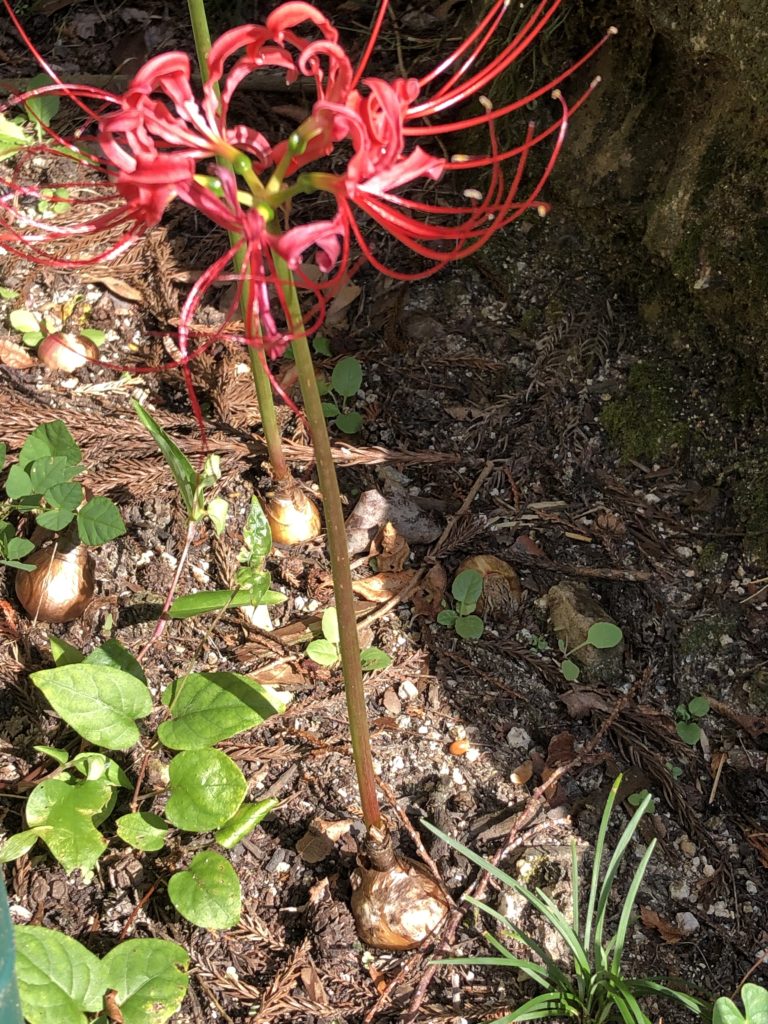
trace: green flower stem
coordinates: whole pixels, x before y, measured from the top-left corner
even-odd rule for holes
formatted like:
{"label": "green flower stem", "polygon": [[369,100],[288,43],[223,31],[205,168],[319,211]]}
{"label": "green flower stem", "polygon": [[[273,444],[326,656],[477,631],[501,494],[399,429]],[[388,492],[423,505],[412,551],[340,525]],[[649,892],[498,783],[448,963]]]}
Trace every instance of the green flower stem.
{"label": "green flower stem", "polygon": [[276,266],[282,280],[286,281],[285,294],[293,337],[293,349],[305,414],[309,425],[323,502],[339,632],[339,643],[353,752],[364,820],[367,828],[380,828],[382,824],[372,760],[372,756],[350,566],[341,499],[336,472],[309,345],[306,336],[298,297],[289,267],[276,259]]}
{"label": "green flower stem", "polygon": [[[249,346],[249,360],[269,459],[276,482],[284,483],[290,480],[291,474],[285,457],[269,375],[253,347]],[[204,0],[188,0],[189,13],[202,82],[206,81],[208,76],[207,57],[211,47],[211,39],[207,19]],[[246,336],[250,338],[252,325],[249,307],[249,283],[244,280],[240,302],[241,313],[246,327]],[[238,274],[242,270],[243,258],[242,253],[236,253],[232,261]],[[235,232],[229,232],[230,246],[235,247],[241,239]],[[232,171],[231,162],[219,157],[217,162]]]}

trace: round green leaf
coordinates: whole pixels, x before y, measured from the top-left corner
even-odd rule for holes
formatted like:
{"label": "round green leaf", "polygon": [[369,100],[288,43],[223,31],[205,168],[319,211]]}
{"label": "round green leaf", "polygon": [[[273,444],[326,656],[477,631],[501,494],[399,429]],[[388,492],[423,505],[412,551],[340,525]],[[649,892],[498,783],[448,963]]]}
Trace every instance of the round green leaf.
{"label": "round green leaf", "polygon": [[62,482],[53,485],[44,492],[44,498],[52,507],[74,510],[79,506],[83,499],[84,494],[82,486],[75,482]]}
{"label": "round green leaf", "polygon": [[752,983],[746,983],[741,990],[741,998],[743,1002],[749,1024],[768,1024],[768,988]]}
{"label": "round green leaf", "polygon": [[313,640],[308,646],[305,653],[314,661],[319,664],[328,667],[334,667],[340,660],[340,655],[338,647],[329,641],[324,639]]}
{"label": "round green leaf", "polygon": [[179,913],[193,924],[210,929],[220,929],[232,927],[239,922],[241,911],[241,888],[237,874],[227,860],[221,855],[211,851],[204,851],[195,855],[187,870],[174,874],[168,881],[168,896]]}
{"label": "round green leaf", "polygon": [[484,631],[484,622],[478,615],[458,615],[454,624],[454,629],[459,636],[464,639],[479,639],[482,635]]}
{"label": "round green leaf", "polygon": [[339,415],[341,411],[336,403],[332,401],[323,401],[321,405],[323,413],[326,418],[333,418]]}
{"label": "round green leaf", "polygon": [[710,710],[710,701],[705,697],[700,695],[695,697],[688,703],[687,708],[691,715],[698,718],[706,716]]}
{"label": "round green leaf", "polygon": [[698,724],[692,722],[678,721],[676,724],[676,730],[679,737],[687,744],[694,747],[699,741],[701,737],[701,730]]}
{"label": "round green leaf", "polygon": [[88,328],[81,328],[78,333],[94,342],[98,346],[102,345],[106,340],[106,334],[102,329]]}
{"label": "round green leaf", "polygon": [[16,971],[23,1014],[28,1024],[86,1024],[86,1013],[97,1013],[102,1007],[103,996],[107,986],[103,966],[97,957],[75,940],[57,931],[43,927],[27,925],[14,928],[16,952]]}
{"label": "round green leaf", "polygon": [[72,510],[57,508],[40,513],[37,517],[37,525],[44,528],[55,532],[64,530],[72,521],[74,517]]}
{"label": "round green leaf", "polygon": [[350,397],[356,394],[362,383],[362,365],[355,357],[346,356],[337,363],[332,371],[331,386],[336,393],[345,397]]}
{"label": "round green leaf", "polygon": [[392,664],[392,658],[384,651],[376,647],[371,647],[361,651],[361,666],[364,671],[384,670]]}
{"label": "round green leaf", "polygon": [[125,526],[117,506],[108,498],[101,496],[96,496],[86,503],[79,511],[77,515],[78,532],[81,540],[85,545],[98,546],[125,533]]}
{"label": "round green leaf", "polygon": [[146,685],[132,674],[109,666],[82,663],[54,668],[33,673],[30,678],[62,718],[84,738],[93,744],[110,749],[127,750],[138,741],[139,733],[134,720],[149,715],[152,709],[152,700]]}
{"label": "round green leaf", "polygon": [[730,998],[724,997],[720,997],[714,1004],[712,1019],[713,1024],[745,1024],[745,1016],[741,1013],[736,1005]]}
{"label": "round green leaf", "polygon": [[457,618],[457,613],[452,609],[442,609],[437,615],[436,620],[439,624],[444,626],[453,627]]}
{"label": "round green leaf", "polygon": [[40,326],[40,317],[24,308],[10,311],[9,320],[12,328],[21,333],[34,332],[39,330]]}
{"label": "round green leaf", "polygon": [[574,681],[578,679],[580,674],[580,670],[578,665],[570,659],[566,659],[560,664],[561,672],[565,679],[569,681]]}
{"label": "round green leaf", "polygon": [[482,594],[483,582],[483,578],[481,574],[474,570],[468,569],[458,573],[453,582],[451,589],[452,594],[455,600],[463,604],[476,604]]}
{"label": "round green leaf", "polygon": [[613,623],[607,622],[596,622],[590,628],[587,635],[587,642],[592,646],[598,649],[607,649],[615,647],[622,641],[623,637],[622,631],[618,626]]}
{"label": "round green leaf", "polygon": [[15,463],[10,467],[6,481],[5,487],[7,495],[13,501],[29,496],[35,493],[28,473],[21,467],[19,463]]}
{"label": "round green leaf", "polygon": [[244,804],[235,814],[215,835],[216,840],[224,849],[231,849],[250,834],[260,823],[280,802],[274,798],[269,798],[255,803]]}
{"label": "round green leaf", "polygon": [[181,946],[167,940],[143,938],[123,941],[105,956],[102,963],[106,976],[106,988],[116,991],[116,1001],[122,1014],[124,1024],[163,1024],[180,1008],[190,982],[185,970],[189,963],[189,956]]}
{"label": "round green leaf", "polygon": [[247,676],[229,672],[193,673],[173,682],[163,693],[163,703],[171,710],[172,718],[158,726],[158,738],[168,747],[179,750],[202,749],[261,724],[267,718],[283,712],[287,706],[290,696],[269,686],[263,686]]}
{"label": "round green leaf", "polygon": [[338,414],[334,421],[338,429],[347,434],[355,434],[360,431],[364,423],[363,415],[356,411],[351,411]]}
{"label": "round green leaf", "polygon": [[240,806],[247,791],[246,781],[238,766],[226,755],[217,749],[185,750],[173,758],[169,766],[171,796],[168,801],[165,812],[169,822],[186,831],[202,832],[218,828],[230,819]]}
{"label": "round green leaf", "polygon": [[340,641],[340,636],[337,612],[335,607],[329,607],[323,613],[321,623],[322,632],[324,638],[333,644],[338,645]]}
{"label": "round green leaf", "polygon": [[10,559],[18,560],[24,558],[34,550],[35,544],[30,540],[23,537],[13,537],[8,541],[7,548],[7,554]]}
{"label": "round green leaf", "polygon": [[117,835],[127,844],[145,852],[153,852],[162,849],[165,844],[165,838],[169,830],[168,825],[157,815],[147,812],[137,812],[124,815],[117,819],[116,824]]}

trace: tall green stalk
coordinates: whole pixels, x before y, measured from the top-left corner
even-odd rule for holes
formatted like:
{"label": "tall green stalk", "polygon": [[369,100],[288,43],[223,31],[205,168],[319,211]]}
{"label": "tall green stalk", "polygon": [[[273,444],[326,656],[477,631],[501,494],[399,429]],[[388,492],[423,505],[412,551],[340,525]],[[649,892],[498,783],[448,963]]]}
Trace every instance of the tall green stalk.
{"label": "tall green stalk", "polygon": [[[254,348],[249,345],[249,360],[269,459],[276,483],[286,483],[292,478],[284,453],[271,384],[267,371]],[[188,0],[189,15],[201,77],[204,83],[208,76],[207,57],[211,47],[211,40],[204,0]],[[245,324],[247,337],[253,338],[250,311],[249,284],[244,280],[240,300],[241,314]],[[239,273],[242,268],[242,255],[236,254],[232,262]],[[236,232],[229,231],[230,246],[236,246],[240,240]],[[219,164],[233,170],[230,162],[219,158]]]}
{"label": "tall green stalk", "polygon": [[1,870],[0,872],[0,1023],[5,1024],[23,1024],[15,975],[15,956],[13,931],[8,909],[7,895]]}

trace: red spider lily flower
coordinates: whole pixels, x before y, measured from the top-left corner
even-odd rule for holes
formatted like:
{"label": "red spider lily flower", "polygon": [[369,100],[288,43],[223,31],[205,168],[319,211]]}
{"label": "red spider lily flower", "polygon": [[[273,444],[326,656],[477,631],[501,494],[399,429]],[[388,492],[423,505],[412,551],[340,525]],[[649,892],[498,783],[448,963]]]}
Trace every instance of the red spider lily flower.
{"label": "red spider lily flower", "polygon": [[[556,13],[563,0],[541,0],[510,41],[494,56],[484,59],[510,5],[510,0],[497,0],[468,37],[430,72],[420,78],[387,80],[363,75],[377,42],[389,0],[382,0],[375,24],[352,83],[356,86],[341,105],[318,99],[312,117],[331,116],[351,142],[355,152],[342,175],[310,174],[312,183],[334,194],[346,222],[367,259],[379,270],[401,279],[416,279],[433,273],[445,264],[476,252],[494,233],[520,217],[527,209],[547,210],[540,197],[562,147],[571,114],[581,106],[600,81],[596,78],[572,104],[567,104],[558,86],[589,61],[616,30],[611,28],[599,42],[565,71],[525,96],[494,110],[482,91],[527,51]],[[484,196],[474,186],[463,193],[472,203],[453,206],[408,199],[401,190],[419,179],[434,181],[450,173],[476,172],[489,167],[490,176]],[[386,266],[377,258],[356,219],[354,207],[368,216],[406,247],[432,264],[424,270],[409,274]],[[530,123],[521,144],[501,152],[497,142],[496,124],[549,93],[560,105],[560,115],[539,131]],[[453,149],[452,137],[483,125],[489,129],[489,152],[474,157],[458,153],[449,159],[431,154],[411,140],[430,141],[436,136]],[[552,140],[550,153],[530,190],[521,198],[519,192],[531,152],[547,140]],[[476,96],[483,112],[472,116],[446,121],[445,114]],[[515,166],[508,181],[503,170],[507,162]]]}

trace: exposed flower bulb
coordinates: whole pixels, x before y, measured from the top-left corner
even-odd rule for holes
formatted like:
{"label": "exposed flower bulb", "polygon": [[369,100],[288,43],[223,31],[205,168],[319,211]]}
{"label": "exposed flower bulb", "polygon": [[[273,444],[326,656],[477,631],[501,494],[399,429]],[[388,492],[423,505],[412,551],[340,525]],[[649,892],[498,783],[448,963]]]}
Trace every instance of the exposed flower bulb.
{"label": "exposed flower bulb", "polygon": [[97,360],[100,352],[94,342],[85,336],[66,333],[56,332],[45,337],[38,346],[37,353],[40,360],[50,369],[66,373],[70,373],[91,361]]}
{"label": "exposed flower bulb", "polygon": [[504,620],[519,607],[522,600],[522,590],[518,575],[512,566],[495,556],[489,555],[477,555],[464,560],[459,567],[459,571],[472,570],[480,574],[483,580],[483,590],[477,605],[478,615],[486,615],[493,620]]}
{"label": "exposed flower bulb", "polygon": [[389,835],[372,827],[369,832],[364,855],[359,858],[352,880],[351,906],[359,936],[368,945],[378,949],[401,950],[415,948],[431,936],[442,923],[449,910],[448,898],[439,883],[423,864],[395,853]]}
{"label": "exposed flower bulb", "polygon": [[288,546],[305,543],[315,538],[321,531],[321,520],[317,505],[298,487],[294,486],[289,489],[277,492],[263,503],[266,517],[269,523],[273,540],[276,544]]}
{"label": "exposed flower bulb", "polygon": [[80,617],[92,599],[95,585],[94,559],[84,545],[69,547],[60,543],[58,547],[53,545],[39,549],[25,560],[37,567],[32,571],[18,571],[15,583],[16,596],[26,612],[31,618],[50,623],[65,623]]}

